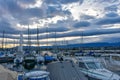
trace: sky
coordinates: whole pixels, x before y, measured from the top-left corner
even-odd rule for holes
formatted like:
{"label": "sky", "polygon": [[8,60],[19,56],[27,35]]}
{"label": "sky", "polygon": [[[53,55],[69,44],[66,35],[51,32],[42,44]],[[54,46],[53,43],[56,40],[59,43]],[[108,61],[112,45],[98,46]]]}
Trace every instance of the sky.
{"label": "sky", "polygon": [[5,34],[4,36],[6,41],[5,43],[10,47],[14,46],[18,44],[19,44],[20,35],[21,31],[23,34],[24,40],[23,38],[24,45],[27,45],[28,33],[28,25],[30,29],[29,31],[31,40],[31,42],[33,46],[37,44],[37,27],[39,31],[39,38],[38,36],[41,45],[46,45],[47,43],[50,45],[57,45],[85,43],[107,42],[109,43],[120,42],[120,0],[0,0],[0,41],[2,44],[3,32],[4,30]]}

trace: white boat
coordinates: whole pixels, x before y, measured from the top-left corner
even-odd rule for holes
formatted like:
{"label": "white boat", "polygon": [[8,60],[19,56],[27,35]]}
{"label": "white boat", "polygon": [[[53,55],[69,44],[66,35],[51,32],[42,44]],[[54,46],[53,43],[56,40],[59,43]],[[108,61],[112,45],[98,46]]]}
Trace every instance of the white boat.
{"label": "white boat", "polygon": [[89,80],[120,80],[120,76],[104,68],[100,62],[99,61],[99,60],[93,57],[77,57],[76,60],[77,58],[77,62],[76,62],[79,67],[79,68],[81,71],[82,72],[87,76]]}
{"label": "white boat", "polygon": [[83,56],[84,55],[83,51],[80,51],[73,54],[76,56]]}
{"label": "white boat", "polygon": [[13,62],[14,58],[16,57],[12,56],[11,56],[7,54],[7,51],[1,51],[0,54],[0,63],[4,63]]}
{"label": "white boat", "polygon": [[38,64],[40,64],[44,63],[45,59],[44,61],[44,57],[38,54],[37,56],[36,54],[36,59]]}
{"label": "white boat", "polygon": [[19,74],[17,80],[50,80],[49,76],[49,72],[45,71],[33,71],[23,74]]}
{"label": "white boat", "polygon": [[23,60],[23,57],[16,57],[14,60],[14,65],[17,65],[22,64]]}
{"label": "white boat", "polygon": [[120,54],[104,54],[100,57],[105,58],[103,59],[107,62],[110,62],[108,63],[114,66],[119,66],[120,68]]}

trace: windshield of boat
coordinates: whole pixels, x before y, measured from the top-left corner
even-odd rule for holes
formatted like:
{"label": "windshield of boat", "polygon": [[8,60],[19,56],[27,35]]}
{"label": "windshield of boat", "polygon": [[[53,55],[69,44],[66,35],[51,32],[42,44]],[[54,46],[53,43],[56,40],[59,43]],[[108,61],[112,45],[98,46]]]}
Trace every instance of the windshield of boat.
{"label": "windshield of boat", "polygon": [[99,62],[88,62],[86,63],[89,69],[103,69],[103,67],[101,63]]}
{"label": "windshield of boat", "polygon": [[85,69],[87,69],[86,65],[84,64],[86,63],[80,62],[79,63],[79,67]]}

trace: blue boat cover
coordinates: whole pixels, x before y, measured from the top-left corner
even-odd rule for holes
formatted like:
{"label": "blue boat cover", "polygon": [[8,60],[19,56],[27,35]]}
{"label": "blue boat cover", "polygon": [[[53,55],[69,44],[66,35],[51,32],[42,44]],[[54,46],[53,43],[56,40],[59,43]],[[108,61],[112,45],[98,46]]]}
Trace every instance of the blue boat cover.
{"label": "blue boat cover", "polygon": [[45,56],[44,59],[48,61],[50,61],[54,60],[54,58],[50,56]]}
{"label": "blue boat cover", "polygon": [[2,52],[0,52],[0,56],[3,56],[5,54]]}
{"label": "blue boat cover", "polygon": [[23,75],[18,75],[18,80],[23,80]]}

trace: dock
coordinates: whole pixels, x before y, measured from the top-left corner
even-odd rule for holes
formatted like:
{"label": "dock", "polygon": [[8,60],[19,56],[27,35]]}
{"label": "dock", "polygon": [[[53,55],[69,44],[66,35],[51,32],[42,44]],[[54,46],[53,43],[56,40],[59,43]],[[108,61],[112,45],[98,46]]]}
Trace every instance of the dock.
{"label": "dock", "polygon": [[81,73],[76,65],[72,62],[66,61],[62,61],[64,62],[56,62],[48,64],[47,69],[50,73],[50,79],[53,80],[88,80],[83,73]]}

